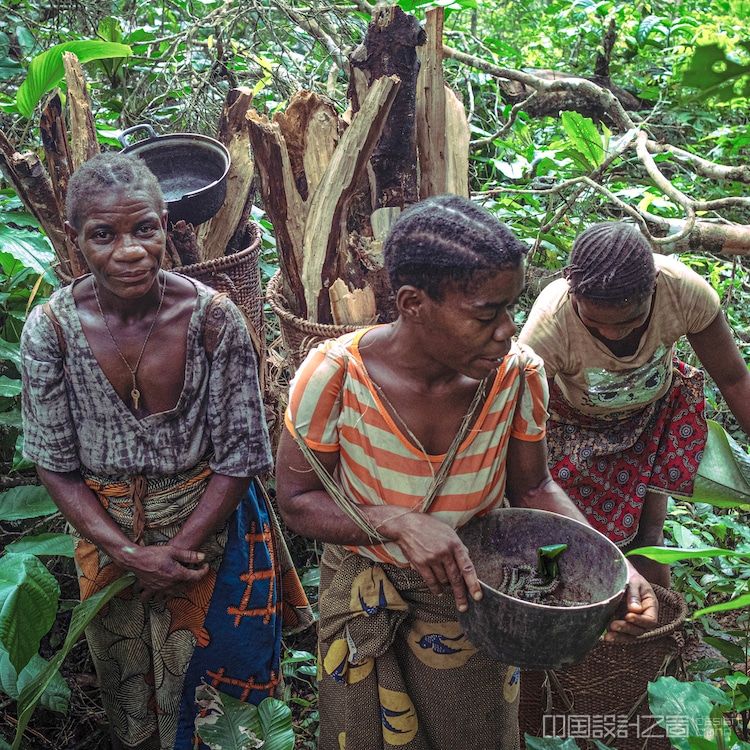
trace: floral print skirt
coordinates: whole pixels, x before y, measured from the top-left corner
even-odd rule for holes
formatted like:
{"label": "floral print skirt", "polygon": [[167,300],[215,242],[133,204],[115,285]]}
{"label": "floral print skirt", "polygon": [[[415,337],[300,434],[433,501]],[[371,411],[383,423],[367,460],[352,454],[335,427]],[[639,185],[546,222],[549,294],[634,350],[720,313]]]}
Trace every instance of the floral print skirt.
{"label": "floral print skirt", "polygon": [[644,499],[649,490],[692,496],[694,479],[705,447],[707,432],[702,371],[674,359],[672,386],[662,398],[635,413],[618,413],[595,417],[581,414],[568,403],[554,384],[551,389],[547,430],[548,460],[553,479],[562,487],[586,516],[590,524],[618,545],[627,545],[637,534]]}

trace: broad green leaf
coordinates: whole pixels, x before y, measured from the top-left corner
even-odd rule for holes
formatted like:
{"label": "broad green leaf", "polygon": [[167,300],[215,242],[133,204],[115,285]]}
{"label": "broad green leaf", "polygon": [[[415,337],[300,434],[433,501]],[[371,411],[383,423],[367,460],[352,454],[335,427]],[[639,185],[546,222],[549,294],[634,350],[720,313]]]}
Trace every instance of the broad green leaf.
{"label": "broad green leaf", "polygon": [[270,697],[263,700],[258,707],[258,715],[262,728],[262,735],[264,739],[263,750],[294,750],[294,734],[291,709],[283,701]]}
{"label": "broad green leaf", "polygon": [[[6,651],[0,649],[0,688],[10,697],[17,700],[23,687],[36,677],[48,665],[48,661],[36,653],[18,676],[9,659]],[[41,698],[42,707],[66,715],[69,707],[70,689],[67,683],[58,671],[53,677]]]}
{"label": "broad green leaf", "polygon": [[572,145],[579,154],[584,158],[590,169],[594,169],[602,163],[605,156],[605,152],[602,141],[602,137],[593,121],[577,112],[567,111],[561,113],[561,123]]}
{"label": "broad green leaf", "polygon": [[20,73],[23,69],[21,65],[16,60],[12,59],[9,55],[11,44],[9,36],[5,32],[0,32],[0,80],[11,78]]}
{"label": "broad green leaf", "polygon": [[70,651],[77,642],[92,619],[110,599],[133,583],[136,578],[131,574],[125,574],[85,601],[80,603],[73,609],[69,629],[63,646],[50,661],[48,665],[22,689],[18,702],[18,722],[12,750],[19,750],[25,729],[38,702]]}
{"label": "broad green leaf", "polygon": [[579,747],[573,738],[551,737],[536,737],[528,734],[524,734],[526,750],[575,750]]}
{"label": "broad green leaf", "polygon": [[750,594],[745,594],[729,601],[703,608],[698,610],[692,615],[692,619],[696,619],[704,615],[719,612],[730,611],[750,607]]}
{"label": "broad green leaf", "polygon": [[108,16],[100,20],[97,29],[97,34],[101,39],[109,42],[122,43],[123,39],[122,29],[119,20],[111,16]]}
{"label": "broad green leaf", "polygon": [[674,747],[680,750],[689,750],[692,746],[688,738],[706,738],[705,733],[712,728],[711,719],[721,717],[720,707],[727,706],[729,699],[720,689],[706,683],[683,682],[671,677],[661,677],[648,685],[649,707],[658,724],[664,728]]}
{"label": "broad green leaf", "polygon": [[14,342],[9,342],[1,338],[0,339],[0,361],[4,360],[12,363],[20,372],[20,367],[21,361],[19,344]]}
{"label": "broad green leaf", "polygon": [[27,485],[13,488],[0,494],[0,521],[13,521],[39,517],[53,514],[57,512],[57,508],[45,487],[38,485]]}
{"label": "broad green leaf", "polygon": [[60,590],[57,581],[37,557],[29,554],[13,554],[0,557],[0,643],[8,653],[10,661],[17,673],[21,671],[38,650],[40,640],[50,629],[55,619]]}
{"label": "broad green leaf", "polygon": [[22,418],[20,409],[13,409],[5,412],[0,412],[0,427],[12,428],[16,428],[20,429],[22,426]]}
{"label": "broad green leaf", "polygon": [[33,468],[34,464],[23,455],[24,434],[21,432],[17,435],[16,439],[11,467],[12,471],[17,472],[22,472]]}
{"label": "broad green leaf", "polygon": [[20,379],[12,379],[2,375],[0,378],[0,397],[11,398],[19,396],[22,390],[22,383]]}
{"label": "broad green leaf", "polygon": [[651,32],[661,24],[663,29],[663,23],[664,19],[661,16],[649,15],[641,21],[636,31],[636,39],[639,45],[642,46]]}
{"label": "broad green leaf", "polygon": [[693,502],[704,502],[718,507],[741,508],[750,504],[750,458],[736,442],[726,432],[721,425],[711,420],[707,420],[708,428],[708,436],[702,459],[699,465],[692,497],[675,496]]}
{"label": "broad green leaf", "polygon": [[249,750],[266,746],[260,734],[260,721],[258,717],[258,708],[251,704],[240,701],[220,692],[211,686],[204,683],[196,688],[195,697],[196,702],[201,709],[200,715],[195,717],[195,728],[201,739],[211,750]]}
{"label": "broad green leaf", "polygon": [[10,544],[5,549],[6,553],[25,553],[40,556],[51,556],[74,557],[74,541],[72,535],[61,533],[45,533],[33,536],[25,536]]}
{"label": "broad green leaf", "polygon": [[730,663],[744,663],[746,657],[744,648],[735,643],[724,638],[708,635],[704,635],[702,638],[704,642],[718,650]]}
{"label": "broad green leaf", "polygon": [[696,549],[692,548],[664,547],[649,546],[631,550],[625,554],[628,557],[636,555],[645,557],[660,563],[672,563],[678,561],[690,559],[712,559],[716,557],[738,557],[750,560],[750,552],[739,552],[721,548],[709,547]]}
{"label": "broad green leaf", "polygon": [[0,262],[7,273],[12,273],[14,264],[20,264],[40,274],[48,273],[55,258],[54,252],[47,238],[39,232],[16,228],[0,224]]}
{"label": "broad green leaf", "polygon": [[[750,74],[750,64],[746,65],[740,64],[730,58],[722,47],[714,43],[699,46],[695,51],[688,67],[683,76],[683,84],[690,87],[697,88],[708,94],[717,94],[723,99],[730,99],[734,94],[733,84],[739,79]],[[746,42],[743,46],[748,47]]]}
{"label": "broad green leaf", "polygon": [[131,48],[127,45],[97,40],[79,40],[59,44],[33,58],[30,64],[27,76],[16,93],[16,104],[21,114],[30,117],[42,96],[56,86],[64,76],[64,69],[62,59],[63,52],[69,51],[76,55],[81,63],[94,60],[118,57],[128,57],[131,53]]}
{"label": "broad green leaf", "polygon": [[312,587],[317,588],[320,583],[320,571],[319,567],[309,568],[302,576],[301,581],[302,585],[306,587]]}

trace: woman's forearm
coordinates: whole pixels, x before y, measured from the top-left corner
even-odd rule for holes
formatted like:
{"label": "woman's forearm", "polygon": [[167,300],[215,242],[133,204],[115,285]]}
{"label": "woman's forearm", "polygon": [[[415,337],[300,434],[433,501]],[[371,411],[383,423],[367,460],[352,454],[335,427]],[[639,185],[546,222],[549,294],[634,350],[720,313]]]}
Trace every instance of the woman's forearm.
{"label": "woman's forearm", "polygon": [[[344,512],[338,507],[324,490],[312,490],[287,499],[279,498],[279,507],[286,525],[297,534],[329,543],[347,545],[371,545],[374,540]],[[412,513],[407,509],[389,505],[377,506],[364,506],[360,505],[356,507],[372,527],[385,539],[395,539],[397,535],[394,528],[405,515]]]}
{"label": "woman's forearm", "polygon": [[242,497],[246,493],[252,479],[247,477],[233,477],[213,473],[198,504],[182,525],[181,530],[168,542],[173,546],[197,551],[212,533],[222,528],[227,519],[237,507]]}
{"label": "woman's forearm", "polygon": [[560,486],[549,477],[541,482],[538,486],[527,490],[517,498],[511,498],[511,504],[516,507],[534,508],[549,511],[575,519],[584,523],[588,523],[585,517]]}
{"label": "woman's forearm", "polygon": [[122,531],[102,506],[95,494],[85,483],[78,471],[64,473],[52,472],[38,467],[37,472],[41,482],[46,488],[62,514],[81,536],[87,539],[102,550],[117,563],[127,567],[127,560],[134,550],[135,545]]}

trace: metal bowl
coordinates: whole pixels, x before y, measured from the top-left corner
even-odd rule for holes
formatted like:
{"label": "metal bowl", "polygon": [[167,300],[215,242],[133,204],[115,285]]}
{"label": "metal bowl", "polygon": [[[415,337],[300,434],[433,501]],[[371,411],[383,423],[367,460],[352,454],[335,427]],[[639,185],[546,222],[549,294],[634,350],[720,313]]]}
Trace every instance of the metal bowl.
{"label": "metal bowl", "polygon": [[[219,141],[199,134],[181,133],[157,136],[149,124],[140,124],[124,130],[118,138],[124,147],[122,153],[134,154],[143,160],[157,179],[163,192],[169,214],[169,219],[173,224],[181,220],[197,225],[206,221],[215,215],[224,202],[227,188],[226,182],[231,160],[228,150]],[[149,137],[133,143],[128,142],[127,137],[140,130],[145,130]]]}
{"label": "metal bowl", "polygon": [[[588,525],[554,513],[533,509],[509,508],[492,511],[458,530],[476,568],[484,596],[479,602],[470,602],[468,612],[459,614],[459,620],[471,641],[491,656],[505,663],[527,668],[557,668],[580,661],[596,643],[615,613],[624,594],[627,580],[627,568],[624,556],[616,546],[603,535]],[[552,606],[521,600],[497,590],[503,579],[502,564],[536,566],[539,546],[565,543],[569,547],[558,559],[562,585],[556,595],[563,599],[590,603],[576,606]]]}

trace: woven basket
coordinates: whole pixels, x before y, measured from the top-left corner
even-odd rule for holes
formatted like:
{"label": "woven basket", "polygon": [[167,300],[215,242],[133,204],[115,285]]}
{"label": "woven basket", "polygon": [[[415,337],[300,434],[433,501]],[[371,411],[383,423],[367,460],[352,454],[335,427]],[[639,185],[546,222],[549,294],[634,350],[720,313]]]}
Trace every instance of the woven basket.
{"label": "woven basket", "polygon": [[279,319],[282,342],[290,358],[293,368],[297,368],[302,362],[312,348],[322,341],[338,337],[367,326],[317,324],[298,317],[289,310],[289,306],[282,292],[282,280],[280,271],[277,271],[269,282],[266,292],[266,298],[273,311]]}
{"label": "woven basket", "polygon": [[217,291],[226,293],[229,297],[241,310],[252,325],[259,340],[263,341],[263,298],[258,260],[260,251],[261,235],[259,226],[253,222],[248,222],[243,244],[245,249],[233,254],[214,259],[175,268],[176,272],[184,274],[198,280]]}
{"label": "woven basket", "polygon": [[682,597],[676,592],[654,585],[659,603],[659,627],[631,643],[621,645],[600,641],[581,663],[561,670],[527,671],[522,672],[520,699],[520,719],[521,738],[526,733],[535,736],[553,735],[571,737],[581,746],[595,747],[590,739],[599,739],[606,745],[623,750],[668,750],[671,746],[662,728],[656,724],[648,709],[647,684],[662,675],[676,675],[681,669],[680,655],[685,645],[683,623],[687,615],[687,607]]}

